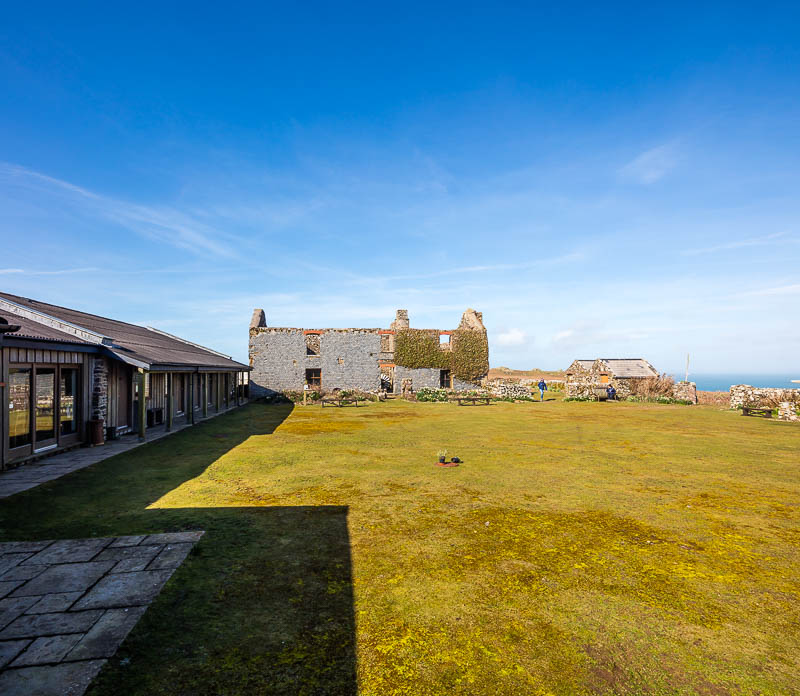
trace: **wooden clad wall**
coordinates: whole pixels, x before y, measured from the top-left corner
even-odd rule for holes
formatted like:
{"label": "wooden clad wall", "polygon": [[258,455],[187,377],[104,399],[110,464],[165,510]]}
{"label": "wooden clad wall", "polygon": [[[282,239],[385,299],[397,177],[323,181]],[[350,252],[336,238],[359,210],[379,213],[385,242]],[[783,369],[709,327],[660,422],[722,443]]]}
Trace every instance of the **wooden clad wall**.
{"label": "wooden clad wall", "polygon": [[166,409],[166,373],[148,373],[149,387],[149,391],[148,408],[162,408]]}
{"label": "wooden clad wall", "polygon": [[8,363],[48,363],[71,364],[81,364],[83,361],[83,354],[78,352],[73,352],[54,350],[33,349],[19,348],[8,348]]}

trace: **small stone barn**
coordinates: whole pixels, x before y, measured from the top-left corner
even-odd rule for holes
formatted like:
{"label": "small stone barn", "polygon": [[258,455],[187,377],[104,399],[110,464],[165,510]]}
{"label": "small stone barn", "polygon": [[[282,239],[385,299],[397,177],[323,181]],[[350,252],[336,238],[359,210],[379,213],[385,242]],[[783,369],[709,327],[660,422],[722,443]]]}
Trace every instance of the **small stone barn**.
{"label": "small stone barn", "polygon": [[219,353],[164,332],[0,292],[0,469],[86,443],[100,444],[104,439],[135,433],[143,440],[149,428],[166,428],[189,423],[227,410],[245,402],[247,366]]}
{"label": "small stone barn", "polygon": [[250,327],[249,355],[251,368],[250,385],[252,397],[268,396],[278,392],[302,390],[307,384],[310,390],[328,392],[340,390],[383,391],[394,393],[427,387],[460,390],[474,389],[488,373],[488,340],[481,313],[471,309],[465,310],[458,328],[451,330],[410,328],[407,310],[397,310],[395,321],[387,328],[340,328],[312,329],[268,327],[263,309],[255,309]]}
{"label": "small stone barn", "polygon": [[566,397],[594,397],[596,388],[606,388],[612,384],[621,398],[630,395],[633,381],[649,378],[658,377],[659,373],[649,362],[641,358],[633,359],[606,359],[576,360],[566,369],[565,391]]}

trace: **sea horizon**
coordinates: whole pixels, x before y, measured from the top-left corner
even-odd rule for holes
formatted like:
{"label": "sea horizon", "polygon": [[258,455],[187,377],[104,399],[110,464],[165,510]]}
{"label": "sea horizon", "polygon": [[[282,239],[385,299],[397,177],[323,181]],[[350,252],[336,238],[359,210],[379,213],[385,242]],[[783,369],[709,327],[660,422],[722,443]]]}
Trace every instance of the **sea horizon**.
{"label": "sea horizon", "polygon": [[[796,374],[790,375],[784,374],[724,373],[709,373],[689,374],[689,381],[695,382],[698,390],[705,391],[728,391],[732,385],[744,384],[756,387],[795,388],[800,388],[800,384],[791,382],[800,378],[800,371]],[[676,380],[684,380],[684,373],[668,373],[673,375]]]}

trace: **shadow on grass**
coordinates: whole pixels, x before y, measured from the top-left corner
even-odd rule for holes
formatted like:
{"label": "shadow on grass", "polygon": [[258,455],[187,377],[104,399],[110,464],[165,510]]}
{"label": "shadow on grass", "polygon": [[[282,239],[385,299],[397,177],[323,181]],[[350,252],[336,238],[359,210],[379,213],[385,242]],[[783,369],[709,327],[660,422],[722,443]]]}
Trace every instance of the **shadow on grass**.
{"label": "shadow on grass", "polygon": [[203,507],[161,508],[147,507],[187,481],[201,475],[213,462],[250,437],[271,434],[291,414],[292,405],[252,405],[112,458],[58,480],[0,501],[0,540],[91,537],[202,529],[207,532],[91,687],[89,694],[356,694],[355,629],[350,546],[346,506],[299,506]]}

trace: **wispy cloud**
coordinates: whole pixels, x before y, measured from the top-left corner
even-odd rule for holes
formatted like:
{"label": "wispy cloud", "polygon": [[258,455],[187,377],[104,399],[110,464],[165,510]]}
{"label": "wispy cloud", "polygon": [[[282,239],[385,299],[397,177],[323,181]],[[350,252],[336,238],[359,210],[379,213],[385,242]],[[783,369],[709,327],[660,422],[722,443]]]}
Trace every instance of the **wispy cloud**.
{"label": "wispy cloud", "polygon": [[749,247],[786,243],[797,243],[796,239],[788,237],[782,232],[778,232],[767,235],[731,241],[708,247],[684,250],[681,254],[691,256]]}
{"label": "wispy cloud", "polygon": [[655,183],[676,167],[680,159],[680,153],[676,143],[668,143],[646,150],[622,167],[619,171],[622,176],[647,185]]}
{"label": "wispy cloud", "polygon": [[196,216],[168,206],[154,206],[137,204],[101,195],[71,183],[11,163],[0,163],[0,179],[23,187],[43,189],[49,194],[67,196],[70,202],[91,215],[109,220],[138,235],[196,253],[231,258],[237,256],[232,246],[223,242],[230,236],[212,225],[201,221]]}
{"label": "wispy cloud", "polygon": [[800,294],[800,283],[792,284],[767,288],[742,293],[741,296],[772,296],[793,295]]}
{"label": "wispy cloud", "polygon": [[507,347],[519,346],[525,343],[526,336],[525,332],[518,328],[514,328],[499,334],[494,341],[499,345]]}
{"label": "wispy cloud", "polygon": [[32,276],[48,276],[74,274],[93,272],[97,272],[99,269],[92,267],[86,267],[84,268],[58,269],[46,270],[30,270],[15,268],[0,269],[0,275],[8,274]]}

